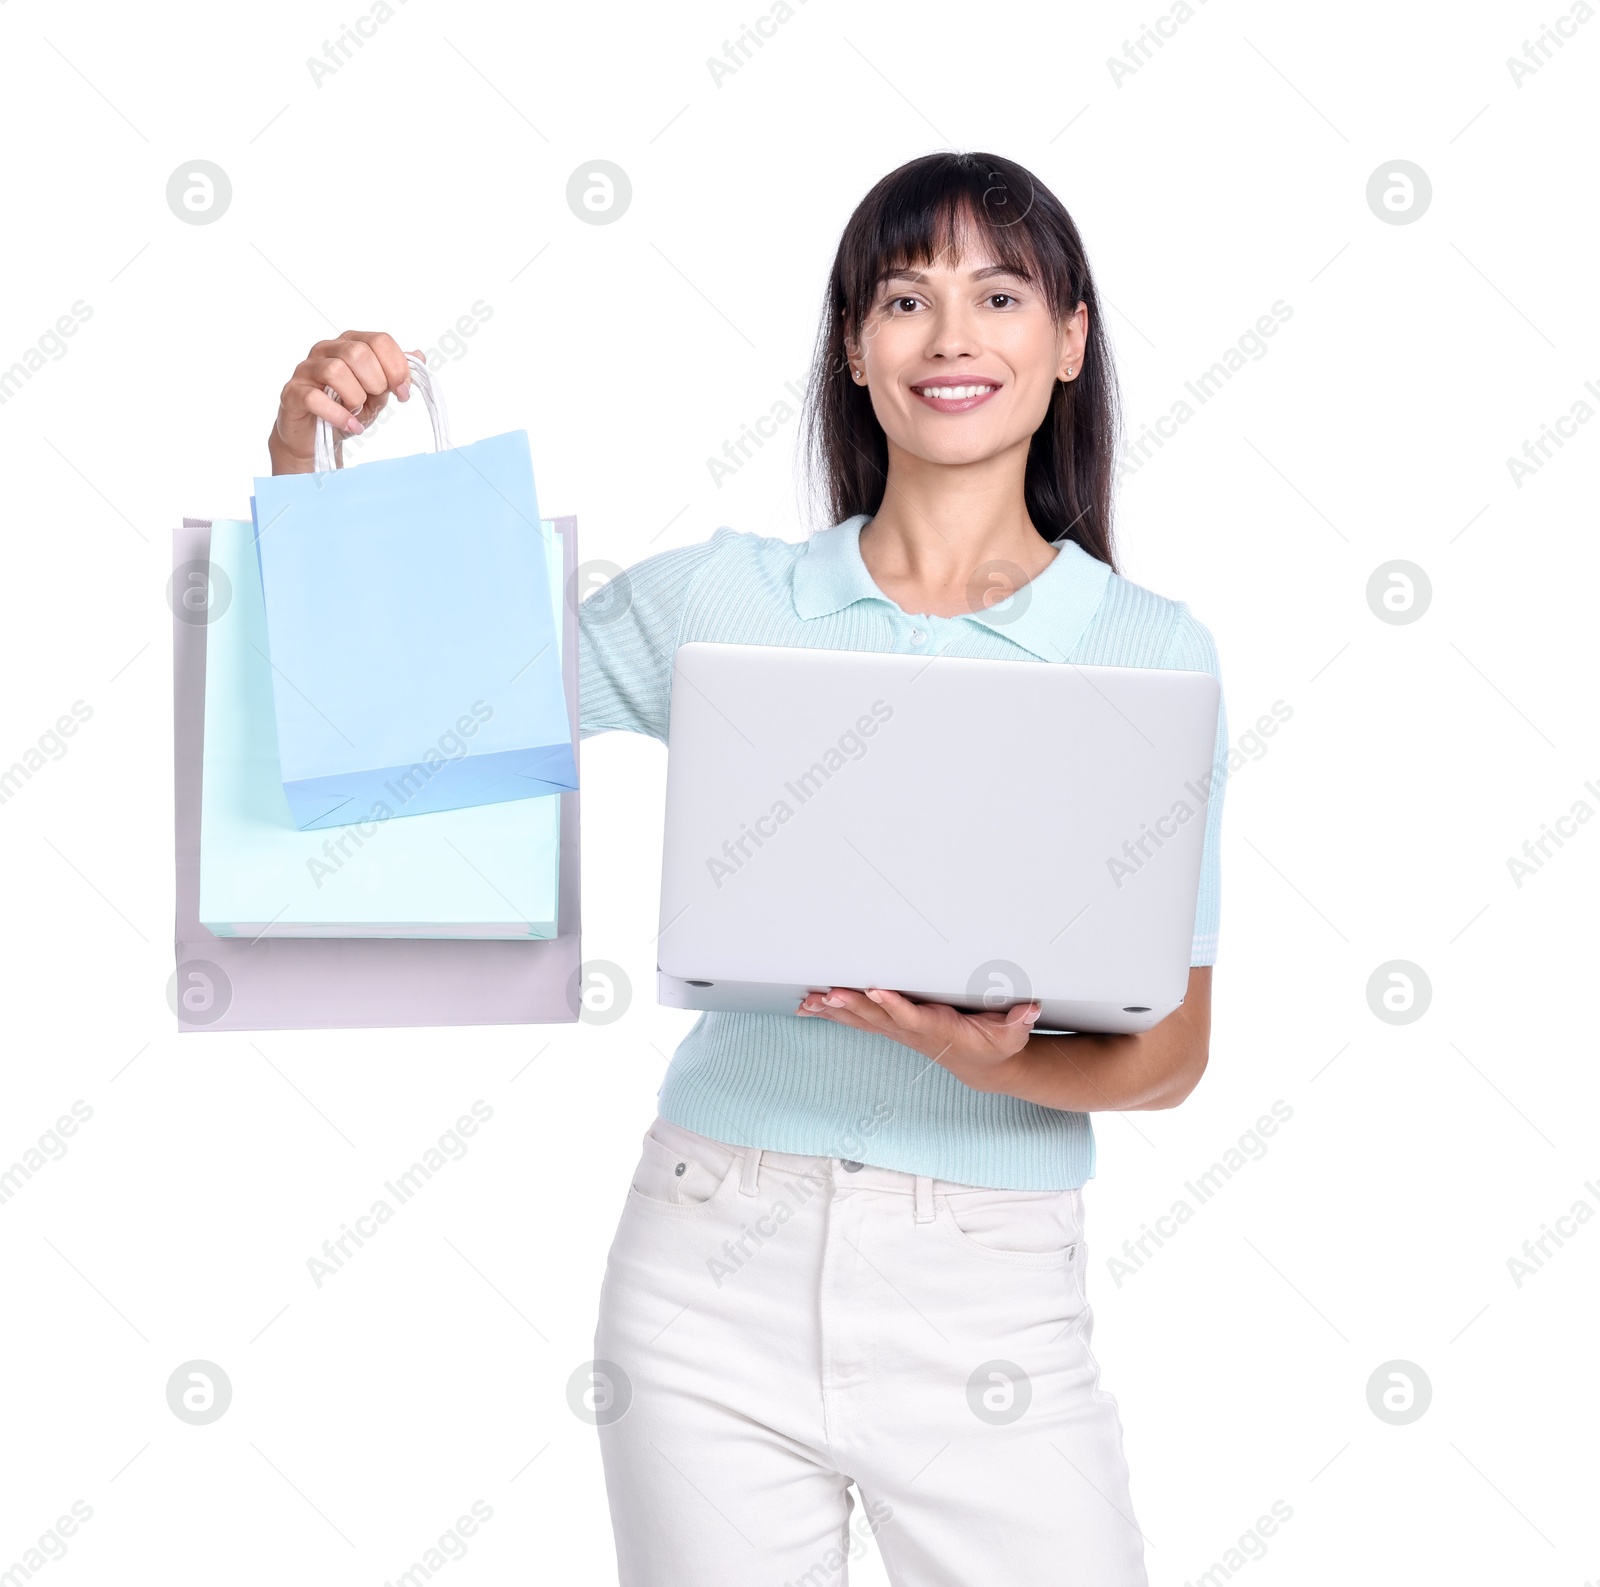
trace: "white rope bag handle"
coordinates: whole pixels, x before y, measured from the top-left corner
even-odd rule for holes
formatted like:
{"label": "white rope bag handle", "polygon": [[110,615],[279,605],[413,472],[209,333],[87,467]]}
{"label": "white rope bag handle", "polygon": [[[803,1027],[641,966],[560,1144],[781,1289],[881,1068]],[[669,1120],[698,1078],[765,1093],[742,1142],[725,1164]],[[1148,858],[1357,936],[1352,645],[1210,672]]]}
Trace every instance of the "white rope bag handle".
{"label": "white rope bag handle", "polygon": [[[406,357],[414,389],[420,393],[431,421],[435,451],[450,449],[447,418],[444,401],[435,376],[420,358],[408,353]],[[341,466],[335,446],[335,436],[330,422],[319,416],[316,421],[313,468],[317,472],[331,471]],[[331,386],[324,388],[327,395],[336,398],[337,394]]]}

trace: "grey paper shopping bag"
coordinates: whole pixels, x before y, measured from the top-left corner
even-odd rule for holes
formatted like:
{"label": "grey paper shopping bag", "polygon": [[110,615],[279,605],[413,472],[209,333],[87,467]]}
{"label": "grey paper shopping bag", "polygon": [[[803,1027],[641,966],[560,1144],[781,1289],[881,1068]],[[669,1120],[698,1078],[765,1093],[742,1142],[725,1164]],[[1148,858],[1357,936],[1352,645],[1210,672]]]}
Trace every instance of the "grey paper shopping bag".
{"label": "grey paper shopping bag", "polygon": [[[572,1022],[578,1018],[581,957],[579,895],[579,793],[561,793],[561,829],[558,936],[547,940],[462,941],[398,939],[218,938],[200,925],[198,911],[206,627],[229,597],[210,576],[209,521],[188,519],[174,532],[172,598],[173,615],[176,881],[175,978],[173,995],[180,1031],[389,1027]],[[570,720],[577,723],[577,622],[564,622],[562,667]],[[554,519],[563,544],[566,588],[576,565],[576,520]]]}

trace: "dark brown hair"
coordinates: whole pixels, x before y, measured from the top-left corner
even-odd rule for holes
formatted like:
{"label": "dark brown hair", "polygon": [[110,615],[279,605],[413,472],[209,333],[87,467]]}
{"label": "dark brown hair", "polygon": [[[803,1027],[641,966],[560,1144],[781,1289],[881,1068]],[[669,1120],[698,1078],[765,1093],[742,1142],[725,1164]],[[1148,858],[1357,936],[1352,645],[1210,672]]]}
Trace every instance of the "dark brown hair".
{"label": "dark brown hair", "polygon": [[883,177],[857,206],[842,234],[834,263],[807,393],[807,430],[812,479],[834,522],[879,510],[887,482],[888,446],[866,388],[850,379],[845,340],[858,338],[886,271],[954,254],[963,225],[971,225],[999,262],[1040,287],[1058,324],[1081,302],[1087,306],[1088,327],[1083,366],[1072,381],[1056,382],[1044,420],[1033,436],[1026,467],[1025,496],[1029,516],[1047,541],[1073,540],[1098,559],[1115,567],[1112,543],[1112,487],[1119,410],[1116,382],[1098,299],[1081,239],[1068,211],[1043,183],[1017,163],[986,153],[941,152],[917,158]]}

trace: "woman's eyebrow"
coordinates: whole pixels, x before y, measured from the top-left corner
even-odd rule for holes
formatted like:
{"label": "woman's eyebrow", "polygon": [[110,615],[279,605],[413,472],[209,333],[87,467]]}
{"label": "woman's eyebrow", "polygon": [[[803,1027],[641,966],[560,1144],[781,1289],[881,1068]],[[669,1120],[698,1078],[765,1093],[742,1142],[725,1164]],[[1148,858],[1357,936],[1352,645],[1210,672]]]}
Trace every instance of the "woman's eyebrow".
{"label": "woman's eyebrow", "polygon": [[[999,277],[1005,277],[1021,281],[1031,281],[1031,277],[1025,269],[995,263],[970,272],[970,279],[976,282]],[[908,267],[894,267],[883,270],[878,279],[880,285],[895,280],[903,280],[924,285],[928,278],[924,272]]]}

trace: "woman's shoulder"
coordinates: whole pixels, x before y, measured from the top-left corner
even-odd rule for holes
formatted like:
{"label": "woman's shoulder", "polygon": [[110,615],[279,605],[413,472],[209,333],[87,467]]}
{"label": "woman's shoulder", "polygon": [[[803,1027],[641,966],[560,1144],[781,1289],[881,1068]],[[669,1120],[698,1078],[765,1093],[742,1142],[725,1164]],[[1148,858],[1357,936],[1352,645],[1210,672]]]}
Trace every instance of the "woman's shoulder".
{"label": "woman's shoulder", "polygon": [[711,564],[729,565],[791,562],[803,547],[804,542],[795,542],[735,529],[728,526],[719,526],[705,539],[651,554],[635,563],[626,570],[630,575],[642,570],[667,567],[698,568]]}
{"label": "woman's shoulder", "polygon": [[1187,601],[1162,594],[1113,570],[1106,581],[1105,597],[1100,614],[1102,622],[1129,635],[1146,635],[1160,655],[1159,665],[1169,668],[1217,673],[1218,667],[1217,647],[1210,629],[1191,609]]}
{"label": "woman's shoulder", "polygon": [[636,623],[674,623],[702,595],[719,603],[785,587],[795,558],[803,544],[720,526],[708,538],[654,552],[621,569],[610,568],[611,577],[583,599],[583,610],[595,620],[615,621],[630,611]]}
{"label": "woman's shoulder", "polygon": [[693,587],[732,581],[736,585],[749,580],[759,583],[786,579],[794,560],[805,544],[720,526],[706,539],[651,554],[625,569],[622,573],[636,596],[667,589],[685,598]]}

